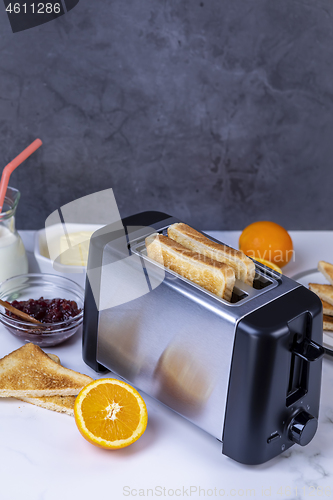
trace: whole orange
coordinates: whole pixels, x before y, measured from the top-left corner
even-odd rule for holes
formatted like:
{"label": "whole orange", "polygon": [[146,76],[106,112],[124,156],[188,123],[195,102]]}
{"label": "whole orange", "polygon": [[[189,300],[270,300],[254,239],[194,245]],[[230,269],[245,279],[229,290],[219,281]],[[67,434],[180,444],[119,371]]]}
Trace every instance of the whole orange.
{"label": "whole orange", "polygon": [[258,258],[267,260],[279,266],[280,268],[284,266],[289,262],[293,255],[293,245],[292,240],[287,230],[278,224],[270,221],[258,221],[246,227],[241,234],[239,241],[239,249],[249,256],[255,259]]}

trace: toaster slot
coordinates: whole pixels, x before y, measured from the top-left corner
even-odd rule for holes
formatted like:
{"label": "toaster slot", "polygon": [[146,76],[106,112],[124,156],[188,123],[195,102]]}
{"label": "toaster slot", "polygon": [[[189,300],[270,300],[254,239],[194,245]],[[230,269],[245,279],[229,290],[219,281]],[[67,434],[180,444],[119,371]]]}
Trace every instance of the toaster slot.
{"label": "toaster slot", "polygon": [[230,303],[236,303],[242,300],[248,296],[248,294],[243,291],[235,286],[231,297]]}
{"label": "toaster slot", "polygon": [[[152,233],[147,232],[144,236],[140,236],[129,240],[128,245],[130,252],[136,254],[158,267],[162,268],[166,273],[169,279],[178,279],[192,287],[199,289],[202,292],[227,305],[236,306],[243,304],[248,301],[253,299],[277,286],[280,282],[280,275],[265,266],[256,263],[256,272],[253,286],[243,283],[237,280],[232,295],[230,302],[220,298],[178,274],[151,260],[147,255],[145,244],[145,238]],[[155,232],[167,236],[168,225],[155,229]],[[213,238],[210,238],[214,241],[221,243]]]}
{"label": "toaster slot", "polygon": [[237,284],[234,287],[232,295],[230,302],[217,296],[193,282],[173,271],[165,268],[160,264],[156,262],[151,260],[147,255],[146,248],[144,242],[140,241],[139,244],[136,241],[136,245],[129,245],[132,252],[137,254],[144,259],[154,264],[154,266],[158,267],[163,269],[171,279],[178,279],[186,283],[190,286],[200,290],[204,293],[207,294],[213,298],[226,304],[236,304],[245,299],[249,297],[249,293],[246,291],[238,287]]}
{"label": "toaster slot", "polygon": [[258,270],[257,270],[254,281],[253,282],[253,288],[257,290],[261,290],[272,284],[272,280],[263,275],[258,273]]}

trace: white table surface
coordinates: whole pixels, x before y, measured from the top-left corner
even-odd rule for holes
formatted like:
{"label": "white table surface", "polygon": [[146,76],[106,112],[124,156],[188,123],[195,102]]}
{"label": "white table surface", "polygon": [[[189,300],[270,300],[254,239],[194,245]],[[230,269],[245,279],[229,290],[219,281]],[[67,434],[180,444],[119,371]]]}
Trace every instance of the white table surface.
{"label": "white table surface", "polygon": [[[0,498],[4,500],[19,499],[25,500],[88,499],[102,498],[116,500],[128,497],[153,498],[201,498],[214,497],[293,499],[319,498],[322,490],[321,498],[333,497],[333,360],[325,356],[323,364],[323,378],[319,427],[316,435],[309,445],[303,448],[296,445],[268,463],[258,466],[243,466],[221,454],[221,444],[214,438],[144,394],[149,416],[149,420],[146,432],[137,442],[125,449],[114,451],[102,450],[88,443],[79,433],[72,417],[47,410],[9,398],[0,401]],[[333,231],[309,232],[291,232],[295,250],[295,261],[288,264],[284,271],[290,276],[307,269],[316,268],[319,259],[333,261]],[[100,377],[83,362],[81,352],[81,333],[65,343],[47,350],[58,355],[63,365],[96,378]],[[1,357],[20,347],[22,342],[10,334],[0,325],[1,340],[0,353]],[[21,232],[29,256],[30,272],[37,271],[32,252],[34,231]],[[239,232],[210,232],[213,236],[237,248]]]}

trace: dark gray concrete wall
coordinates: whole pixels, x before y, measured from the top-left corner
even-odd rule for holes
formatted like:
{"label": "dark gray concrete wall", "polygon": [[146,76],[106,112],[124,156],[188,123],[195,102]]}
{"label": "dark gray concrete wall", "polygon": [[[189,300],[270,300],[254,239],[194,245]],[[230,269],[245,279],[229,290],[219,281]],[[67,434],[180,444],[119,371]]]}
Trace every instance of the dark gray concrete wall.
{"label": "dark gray concrete wall", "polygon": [[332,229],[333,186],[333,3],[329,0],[211,0],[193,1],[81,0],[77,7],[63,17],[31,30],[13,34],[3,8],[0,13],[0,147],[3,166],[37,136],[43,140],[44,146],[13,174],[11,184],[23,191],[17,220],[19,228],[40,228],[49,214],[63,204],[93,192],[112,187],[122,216],[148,209],[167,211],[199,228],[216,229],[240,229],[254,220],[271,219],[290,229]]}

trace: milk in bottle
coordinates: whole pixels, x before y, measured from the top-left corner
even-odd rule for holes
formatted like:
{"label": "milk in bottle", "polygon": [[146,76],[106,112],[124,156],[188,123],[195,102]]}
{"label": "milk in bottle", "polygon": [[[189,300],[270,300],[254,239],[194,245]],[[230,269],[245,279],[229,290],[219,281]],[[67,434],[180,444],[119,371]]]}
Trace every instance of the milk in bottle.
{"label": "milk in bottle", "polygon": [[28,272],[28,264],[25,250],[21,239],[15,228],[15,214],[20,195],[19,191],[8,186],[2,212],[0,214],[0,283],[5,280],[13,276],[20,274],[24,274]]}

